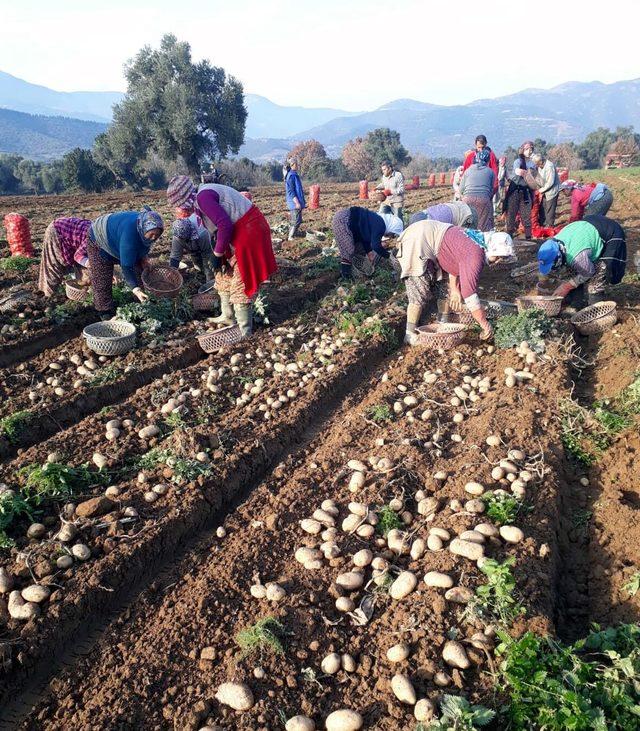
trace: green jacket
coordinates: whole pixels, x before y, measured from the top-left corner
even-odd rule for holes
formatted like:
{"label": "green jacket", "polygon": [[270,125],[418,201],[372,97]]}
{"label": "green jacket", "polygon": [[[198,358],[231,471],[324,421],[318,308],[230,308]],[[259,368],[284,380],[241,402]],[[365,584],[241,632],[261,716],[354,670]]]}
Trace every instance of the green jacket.
{"label": "green jacket", "polygon": [[597,230],[593,225],[585,221],[579,221],[568,224],[554,237],[565,245],[567,264],[571,265],[578,254],[585,249],[589,249],[589,259],[593,262],[597,261],[601,256],[603,249],[603,243]]}

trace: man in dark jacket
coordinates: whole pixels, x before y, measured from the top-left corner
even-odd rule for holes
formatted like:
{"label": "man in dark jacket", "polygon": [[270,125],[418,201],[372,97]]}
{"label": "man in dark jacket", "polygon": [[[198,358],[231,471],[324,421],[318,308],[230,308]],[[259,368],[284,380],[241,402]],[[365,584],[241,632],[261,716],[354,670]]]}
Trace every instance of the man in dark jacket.
{"label": "man in dark jacket", "polygon": [[298,171],[298,161],[294,158],[289,158],[285,166],[285,189],[287,206],[290,211],[290,226],[288,238],[289,241],[293,240],[302,222],[302,211],[306,206],[305,198],[301,180]]}

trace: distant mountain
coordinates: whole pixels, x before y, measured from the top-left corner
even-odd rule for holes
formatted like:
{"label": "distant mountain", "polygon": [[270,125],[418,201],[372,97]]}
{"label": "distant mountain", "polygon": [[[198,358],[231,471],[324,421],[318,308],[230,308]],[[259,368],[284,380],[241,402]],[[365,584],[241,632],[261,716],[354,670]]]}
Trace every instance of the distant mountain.
{"label": "distant mountain", "polygon": [[[605,84],[598,82],[570,82],[548,90],[530,89],[494,99],[480,99],[466,105],[441,106],[405,99],[393,101],[371,112],[339,117],[294,135],[288,141],[291,146],[300,140],[314,138],[320,141],[331,155],[337,155],[348,140],[382,126],[399,131],[403,143],[410,151],[435,156],[455,156],[471,145],[477,133],[486,133],[493,148],[498,152],[510,145],[518,146],[526,138],[541,137],[552,143],[581,140],[591,131],[600,126],[613,127],[630,125],[640,130],[640,79]],[[269,159],[269,140],[261,139],[260,144],[261,158]],[[282,148],[281,139],[273,149]]]}
{"label": "distant mountain", "polygon": [[0,107],[35,114],[70,117],[78,119],[102,122],[109,122],[112,117],[111,107],[122,98],[123,94],[119,92],[59,92],[40,85],[32,84],[4,72],[0,71]]}
{"label": "distant mountain", "polygon": [[62,157],[68,151],[76,147],[91,148],[96,136],[108,129],[106,124],[81,120],[58,116],[50,116],[32,115],[11,110],[0,109],[0,153],[12,153],[35,160],[44,161]]}
{"label": "distant mountain", "polygon": [[248,138],[286,138],[297,134],[307,129],[321,125],[337,117],[348,117],[358,113],[326,108],[313,108],[282,106],[274,103],[262,96],[251,94],[245,94],[245,103],[248,113],[248,118],[245,133]]}

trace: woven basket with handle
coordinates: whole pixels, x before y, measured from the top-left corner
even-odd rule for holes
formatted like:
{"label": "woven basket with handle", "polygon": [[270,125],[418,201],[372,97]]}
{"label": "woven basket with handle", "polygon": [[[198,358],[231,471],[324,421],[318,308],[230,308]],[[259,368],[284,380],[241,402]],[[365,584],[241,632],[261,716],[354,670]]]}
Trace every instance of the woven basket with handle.
{"label": "woven basket with handle", "polygon": [[210,311],[214,309],[219,298],[215,290],[210,292],[198,293],[193,296],[191,301],[194,309],[198,311]]}
{"label": "woven basket with handle", "polygon": [[65,281],[65,290],[67,298],[70,300],[78,302],[83,302],[88,298],[89,290],[87,287],[83,287],[72,281]]}
{"label": "woven basket with handle", "polygon": [[546,314],[551,317],[557,316],[560,312],[563,298],[558,296],[552,296],[537,295],[533,296],[523,296],[516,299],[516,302],[519,312],[534,308],[540,309]]}
{"label": "woven basket with handle", "polygon": [[99,355],[111,356],[123,354],[135,346],[136,332],[135,326],[125,321],[110,320],[91,324],[84,328],[82,335],[86,339],[88,347]]}
{"label": "woven basket with handle", "polygon": [[581,310],[571,318],[571,322],[581,334],[586,335],[598,334],[604,332],[617,323],[617,303],[613,301],[604,301],[587,307]]}
{"label": "woven basket with handle", "polygon": [[[516,310],[516,306],[512,303],[500,301],[493,301],[481,300],[481,304],[485,311],[487,318],[494,320],[505,315],[514,314]],[[475,321],[467,306],[463,305],[462,310],[456,313],[452,313],[455,317],[456,322],[471,326]]]}
{"label": "woven basket with handle", "polygon": [[458,323],[434,323],[416,328],[417,338],[417,344],[432,349],[440,349],[447,350],[459,344],[464,339],[467,329],[466,325]]}
{"label": "woven basket with handle", "polygon": [[238,343],[242,338],[241,332],[238,325],[233,325],[217,330],[208,332],[201,335],[197,336],[198,342],[201,348],[207,353],[212,353],[227,345],[232,345]]}
{"label": "woven basket with handle", "polygon": [[142,282],[146,291],[156,297],[161,298],[175,299],[178,297],[183,284],[183,278],[179,271],[172,267],[164,265],[157,265],[149,268],[142,273]]}

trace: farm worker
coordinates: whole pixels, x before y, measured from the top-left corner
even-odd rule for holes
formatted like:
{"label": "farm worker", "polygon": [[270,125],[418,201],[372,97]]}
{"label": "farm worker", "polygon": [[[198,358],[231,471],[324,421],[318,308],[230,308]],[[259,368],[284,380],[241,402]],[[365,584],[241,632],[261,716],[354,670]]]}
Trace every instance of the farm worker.
{"label": "farm worker", "polygon": [[606,216],[613,202],[613,195],[610,189],[604,183],[595,183],[581,184],[574,181],[568,181],[560,186],[561,190],[571,197],[571,211],[570,222],[578,221],[588,215],[599,215]]}
{"label": "farm worker", "polygon": [[525,176],[530,188],[536,189],[542,197],[542,205],[539,215],[539,222],[540,226],[554,227],[555,221],[557,204],[560,188],[560,180],[554,163],[543,155],[535,152],[530,158],[536,167],[533,171],[527,170]]}
{"label": "farm worker", "polygon": [[[399,236],[396,257],[401,269],[400,277],[404,280],[408,298],[407,319],[405,342],[415,343],[415,331],[420,321],[424,306],[432,299],[432,289],[439,290],[442,297],[448,296],[448,301],[442,309],[443,319],[447,320],[449,308],[458,311],[464,301],[477,323],[482,327],[482,339],[489,339],[493,332],[477,294],[479,279],[485,264],[493,264],[504,258],[513,258],[514,252],[512,238],[505,233],[471,231],[432,220],[424,220],[411,225]],[[448,274],[448,282],[444,279],[444,274]]]}
{"label": "farm worker", "polygon": [[350,279],[353,275],[352,267],[365,276],[372,276],[379,258],[389,258],[389,252],[382,241],[383,237],[396,237],[403,231],[402,219],[391,213],[377,213],[365,208],[355,206],[339,210],[335,215],[333,221],[333,230],[336,243],[341,259],[341,276]]}
{"label": "farm worker", "polygon": [[250,201],[233,188],[222,184],[212,183],[203,184],[196,188],[189,177],[177,174],[170,182],[167,191],[168,200],[171,205],[197,215],[211,235],[217,234],[214,250],[215,286],[221,300],[221,316],[212,319],[219,324],[231,325],[237,322],[244,338],[251,334],[253,322],[253,301],[260,286],[278,269],[272,247],[270,227],[260,210]]}
{"label": "farm worker", "polygon": [[215,274],[215,265],[211,241],[211,235],[203,225],[198,223],[197,216],[193,213],[190,217],[177,219],[172,225],[172,238],[169,265],[177,269],[185,252],[190,254],[197,268],[202,271],[207,282],[213,281]]}
{"label": "farm worker", "polygon": [[477,161],[477,155],[483,151],[489,151],[489,158],[487,165],[493,172],[495,177],[494,182],[494,194],[497,190],[499,177],[499,170],[498,161],[494,152],[488,145],[486,135],[480,134],[475,137],[475,149],[466,153],[463,165],[463,173],[473,164]]}
{"label": "farm worker", "polygon": [[88,274],[87,235],[91,224],[90,220],[71,217],[57,219],[48,225],[44,235],[41,260],[39,269],[38,288],[47,298],[52,296],[66,274],[74,271],[81,284],[89,284]]}
{"label": "farm worker", "polygon": [[285,172],[285,189],[287,206],[290,211],[290,226],[288,238],[289,242],[293,240],[302,222],[302,210],[306,207],[306,203],[302,184],[300,176],[298,172],[298,161],[294,158],[289,158],[284,168]]}
{"label": "farm worker", "polygon": [[604,216],[595,215],[576,222],[569,223],[555,237],[544,242],[538,252],[539,273],[545,277],[553,270],[566,266],[572,273],[571,279],[562,282],[553,292],[554,296],[566,297],[576,294],[580,300],[586,286],[589,305],[602,301],[605,283],[616,284],[622,280],[626,267],[626,238],[624,230],[617,222]]}
{"label": "farm worker", "polygon": [[507,178],[507,164],[506,157],[501,156],[498,161],[498,188],[493,197],[494,214],[494,218],[500,215],[501,208],[505,195],[505,189]]}
{"label": "farm worker", "polygon": [[527,171],[535,171],[535,165],[531,159],[534,149],[533,142],[527,141],[519,148],[518,155],[513,164],[513,169],[506,192],[504,204],[507,216],[507,231],[511,237],[515,236],[517,228],[516,217],[519,212],[524,230],[526,240],[531,238],[531,211],[533,195],[525,177]]}
{"label": "farm worker", "polygon": [[490,153],[486,148],[477,152],[475,156],[475,162],[468,166],[463,176],[460,187],[463,202],[477,210],[478,221],[477,228],[482,231],[489,231],[494,228],[493,213],[493,197],[494,191],[497,187],[493,170],[488,165]]}
{"label": "farm worker", "polygon": [[464,173],[464,168],[462,164],[454,171],[453,183],[452,185],[454,193],[454,201],[460,201],[462,197],[460,190],[460,184],[462,177]]}
{"label": "farm worker", "polygon": [[134,296],[141,302],[148,301],[148,295],[142,290],[140,276],[141,272],[149,266],[148,254],[153,243],[162,235],[164,224],[160,214],[146,207],[141,212],[125,211],[108,214],[99,217],[91,225],[88,235],[87,251],[95,307],[102,319],[107,319],[115,314],[112,296],[113,268],[115,264],[119,264],[125,281],[132,289]]}
{"label": "farm worker", "polygon": [[466,228],[477,228],[478,216],[477,211],[471,206],[464,202],[458,201],[448,203],[436,204],[414,214],[410,218],[410,225],[418,221],[430,219]]}
{"label": "farm worker", "polygon": [[403,220],[403,210],[405,189],[404,186],[404,178],[401,172],[394,170],[390,161],[385,161],[381,164],[382,178],[381,183],[374,189],[383,191],[386,197],[385,203],[391,207],[393,214]]}

